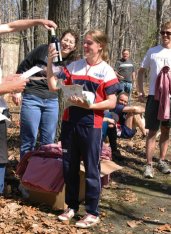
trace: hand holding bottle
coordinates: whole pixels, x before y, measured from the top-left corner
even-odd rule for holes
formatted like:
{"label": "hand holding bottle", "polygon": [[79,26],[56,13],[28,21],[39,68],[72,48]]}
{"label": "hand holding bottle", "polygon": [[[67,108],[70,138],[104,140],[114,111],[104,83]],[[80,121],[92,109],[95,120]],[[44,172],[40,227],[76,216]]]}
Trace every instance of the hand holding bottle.
{"label": "hand holding bottle", "polygon": [[54,56],[53,62],[54,64],[58,63],[62,61],[62,57],[61,50],[60,41],[57,39],[54,28],[52,28],[51,31],[51,40],[50,44],[51,42],[51,47],[55,48],[57,52],[57,56],[55,58]]}

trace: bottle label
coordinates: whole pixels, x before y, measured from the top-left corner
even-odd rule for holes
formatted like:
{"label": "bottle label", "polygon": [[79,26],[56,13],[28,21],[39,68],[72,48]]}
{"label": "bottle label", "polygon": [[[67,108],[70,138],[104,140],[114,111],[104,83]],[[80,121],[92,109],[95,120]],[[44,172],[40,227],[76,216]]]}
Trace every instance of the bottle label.
{"label": "bottle label", "polygon": [[[56,62],[58,62],[58,56],[56,56],[53,60],[54,64]],[[56,44],[55,43],[51,43],[51,47],[56,49]]]}
{"label": "bottle label", "polygon": [[62,61],[62,55],[61,51],[60,42],[58,42],[58,48],[59,56],[59,60]]}

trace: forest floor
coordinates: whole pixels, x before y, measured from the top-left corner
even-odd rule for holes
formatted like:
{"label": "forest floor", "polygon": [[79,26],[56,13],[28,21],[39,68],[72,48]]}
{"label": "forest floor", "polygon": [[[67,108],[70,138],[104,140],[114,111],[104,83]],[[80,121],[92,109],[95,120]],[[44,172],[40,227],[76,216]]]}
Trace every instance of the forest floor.
{"label": "forest floor", "polygon": [[[34,203],[23,199],[18,190],[19,181],[15,174],[16,167],[19,159],[19,124],[18,115],[13,117],[13,124],[8,130],[9,162],[6,175],[5,196],[0,198],[0,234],[45,234],[49,233],[54,234],[86,234],[93,233],[101,234],[105,233],[122,234],[144,234],[171,233],[171,175],[163,175],[155,168],[155,177],[152,179],[145,179],[143,176],[145,161],[145,140],[138,131],[136,135],[131,141],[123,140],[118,140],[118,147],[122,155],[121,160],[117,162],[123,169],[112,173],[109,185],[105,186],[102,191],[100,202],[100,215],[101,221],[99,225],[88,230],[80,229],[76,229],[73,220],[70,225],[61,223],[57,220],[57,216],[60,212],[54,211],[47,205],[38,203]],[[169,146],[167,157],[171,167],[171,147]],[[154,157],[154,162],[157,163],[158,153],[158,145]],[[133,94],[133,103],[137,105],[137,96]],[[83,213],[83,204],[80,211],[81,216]]]}

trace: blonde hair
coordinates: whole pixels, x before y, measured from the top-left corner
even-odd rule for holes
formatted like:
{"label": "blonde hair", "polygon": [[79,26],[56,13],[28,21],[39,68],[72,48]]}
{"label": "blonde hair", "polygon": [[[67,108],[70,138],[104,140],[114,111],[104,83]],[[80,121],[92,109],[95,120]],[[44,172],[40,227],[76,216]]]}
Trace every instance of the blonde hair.
{"label": "blonde hair", "polygon": [[102,50],[101,55],[103,60],[107,62],[109,61],[108,44],[107,46],[108,42],[107,35],[103,32],[100,30],[96,29],[94,30],[90,30],[86,33],[85,37],[87,35],[91,35],[94,41],[100,44],[102,48]]}

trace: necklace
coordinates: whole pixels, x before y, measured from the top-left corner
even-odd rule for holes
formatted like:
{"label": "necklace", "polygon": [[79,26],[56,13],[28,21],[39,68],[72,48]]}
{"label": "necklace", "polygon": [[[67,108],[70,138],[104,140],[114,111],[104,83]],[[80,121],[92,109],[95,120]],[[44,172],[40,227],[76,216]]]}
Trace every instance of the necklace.
{"label": "necklace", "polygon": [[[87,61],[86,64],[86,71],[85,75],[86,77],[90,69],[93,65],[91,65],[87,64]],[[87,66],[89,65],[89,67]]]}
{"label": "necklace", "polygon": [[[91,65],[87,63],[87,60],[85,59],[85,68],[86,68],[85,76],[87,76],[87,75],[92,66],[94,66],[94,65],[98,64],[103,61],[101,59],[99,60],[99,56],[95,62],[95,63],[92,64]],[[88,66],[89,65],[89,67]],[[98,60],[99,60],[99,61]]]}

